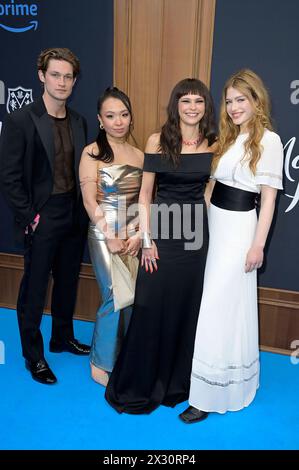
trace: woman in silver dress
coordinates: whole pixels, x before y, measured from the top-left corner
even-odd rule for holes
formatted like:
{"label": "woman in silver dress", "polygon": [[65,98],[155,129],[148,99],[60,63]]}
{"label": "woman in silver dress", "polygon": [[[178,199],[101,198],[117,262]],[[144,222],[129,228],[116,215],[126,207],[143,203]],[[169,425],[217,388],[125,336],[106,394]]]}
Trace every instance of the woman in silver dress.
{"label": "woman in silver dress", "polygon": [[109,374],[112,370],[128,326],[131,314],[131,306],[123,308],[117,308],[112,283],[111,263],[113,255],[118,254],[126,266],[130,269],[132,258],[137,256],[140,246],[140,237],[136,230],[137,220],[137,211],[131,210],[133,204],[137,204],[142,177],[143,153],[128,143],[127,139],[130,134],[132,122],[132,113],[130,100],[123,92],[114,87],[106,90],[98,101],[98,118],[100,125],[99,133],[96,141],[87,146],[83,151],[80,166],[80,179],[84,204],[90,218],[88,237],[89,251],[98,284],[101,292],[102,302],[97,312],[90,357],[92,378],[97,382],[105,386],[108,382]]}

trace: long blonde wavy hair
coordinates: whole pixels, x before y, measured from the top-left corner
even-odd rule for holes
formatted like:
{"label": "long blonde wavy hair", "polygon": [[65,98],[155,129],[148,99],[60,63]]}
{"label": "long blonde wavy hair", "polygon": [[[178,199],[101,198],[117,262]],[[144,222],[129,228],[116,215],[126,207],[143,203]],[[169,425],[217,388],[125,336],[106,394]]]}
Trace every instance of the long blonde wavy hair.
{"label": "long blonde wavy hair", "polygon": [[258,161],[261,157],[262,147],[260,143],[264,133],[265,128],[273,130],[271,122],[270,111],[270,102],[268,93],[262,81],[259,76],[249,69],[243,69],[230,77],[226,83],[223,91],[220,110],[219,131],[219,136],[212,164],[212,173],[214,173],[222,156],[235,141],[240,131],[240,127],[233,123],[226,110],[226,97],[228,88],[233,87],[247,97],[253,107],[254,113],[248,124],[248,137],[245,142],[245,153],[244,157],[249,161],[250,170],[255,174]]}

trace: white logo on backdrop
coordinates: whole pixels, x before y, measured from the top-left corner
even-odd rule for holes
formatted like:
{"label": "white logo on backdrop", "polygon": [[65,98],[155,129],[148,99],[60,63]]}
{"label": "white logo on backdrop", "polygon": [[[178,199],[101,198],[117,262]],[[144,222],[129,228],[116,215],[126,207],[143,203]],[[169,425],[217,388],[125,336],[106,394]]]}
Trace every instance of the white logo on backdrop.
{"label": "white logo on backdrop", "polygon": [[0,80],[0,105],[3,104],[5,104],[5,87],[4,82]]}
{"label": "white logo on backdrop", "polygon": [[285,174],[288,180],[293,183],[296,183],[296,188],[293,196],[285,193],[286,196],[292,199],[292,201],[284,212],[290,212],[297,204],[299,200],[299,180],[298,182],[292,177],[290,173],[290,169],[299,170],[299,155],[292,157],[292,152],[296,142],[296,137],[293,137],[285,144],[284,149],[286,151],[285,158],[284,168]]}
{"label": "white logo on backdrop", "polygon": [[[5,103],[5,86],[4,82],[0,80],[0,105],[6,104]],[[0,135],[1,133],[2,125],[2,121],[0,121]]]}
{"label": "white logo on backdrop", "polygon": [[299,104],[299,80],[293,80],[290,85],[290,88],[295,90],[291,93],[290,97],[291,103],[295,105]]}
{"label": "white logo on backdrop", "polygon": [[32,93],[32,89],[26,89],[21,86],[14,88],[8,88],[8,95],[6,108],[7,108],[8,113],[10,113],[16,110],[21,108],[26,105],[32,102],[33,102]]}

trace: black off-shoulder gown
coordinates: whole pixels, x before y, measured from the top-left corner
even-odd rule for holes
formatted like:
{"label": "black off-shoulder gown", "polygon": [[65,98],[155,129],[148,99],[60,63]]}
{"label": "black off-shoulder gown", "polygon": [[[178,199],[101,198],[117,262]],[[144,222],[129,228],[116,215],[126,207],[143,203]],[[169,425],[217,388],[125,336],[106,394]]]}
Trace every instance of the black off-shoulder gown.
{"label": "black off-shoulder gown", "polygon": [[[204,200],[204,190],[210,174],[211,152],[197,154],[182,154],[178,167],[174,167],[172,163],[158,154],[145,154],[144,171],[156,173],[157,191],[155,203],[159,205],[164,204],[168,206],[175,203],[182,206],[186,203],[192,222],[192,230],[203,231],[203,243],[200,249],[192,250],[185,250],[186,238],[174,239],[171,229],[169,239],[162,239],[160,226],[156,242],[159,256],[158,269],[151,274],[140,266],[137,278],[135,300],[130,326],[108,384],[105,396],[110,405],[119,412],[135,414],[150,413],[161,404],[172,407],[179,403],[188,399],[196,328],[202,293],[204,272],[208,245],[208,229],[206,208]],[[194,217],[196,204],[203,205],[203,218]]]}

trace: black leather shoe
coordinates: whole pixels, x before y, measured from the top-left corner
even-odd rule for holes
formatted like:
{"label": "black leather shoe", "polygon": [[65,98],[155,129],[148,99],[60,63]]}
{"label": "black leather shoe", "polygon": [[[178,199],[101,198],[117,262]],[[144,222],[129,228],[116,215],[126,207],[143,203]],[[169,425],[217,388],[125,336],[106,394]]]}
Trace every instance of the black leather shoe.
{"label": "black leather shoe", "polygon": [[73,354],[80,355],[88,355],[90,352],[90,346],[80,343],[78,340],[74,339],[68,339],[70,340],[66,340],[63,342],[58,342],[54,340],[51,340],[50,343],[49,348],[50,352],[56,353],[65,352],[63,351],[69,352]]}
{"label": "black leather shoe", "polygon": [[41,383],[50,385],[56,383],[57,379],[49,367],[47,363],[44,359],[42,359],[37,362],[31,362],[27,360],[25,360],[25,364],[26,368],[30,371],[33,379]]}
{"label": "black leather shoe", "polygon": [[184,412],[179,415],[179,418],[186,424],[190,424],[198,422],[203,420],[207,418],[209,413],[204,411],[199,410],[193,406],[189,406]]}

